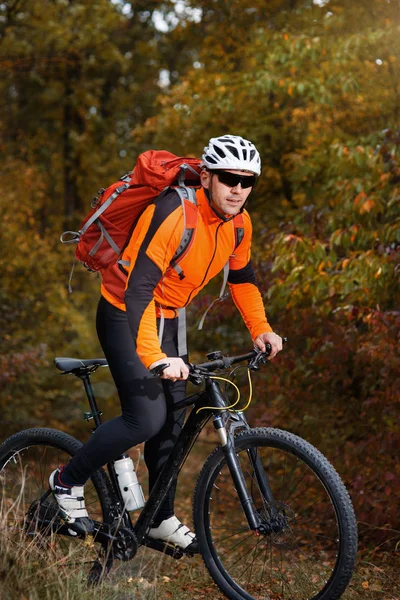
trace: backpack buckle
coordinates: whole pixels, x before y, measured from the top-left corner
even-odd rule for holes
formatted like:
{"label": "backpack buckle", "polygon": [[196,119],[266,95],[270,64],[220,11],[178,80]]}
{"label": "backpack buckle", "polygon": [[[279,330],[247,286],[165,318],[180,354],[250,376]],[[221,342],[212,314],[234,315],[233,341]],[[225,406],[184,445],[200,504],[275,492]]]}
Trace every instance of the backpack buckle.
{"label": "backpack buckle", "polygon": [[105,188],[101,188],[98,192],[96,198],[95,196],[91,202],[91,207],[93,208],[97,207],[101,199],[101,198],[105,191]]}

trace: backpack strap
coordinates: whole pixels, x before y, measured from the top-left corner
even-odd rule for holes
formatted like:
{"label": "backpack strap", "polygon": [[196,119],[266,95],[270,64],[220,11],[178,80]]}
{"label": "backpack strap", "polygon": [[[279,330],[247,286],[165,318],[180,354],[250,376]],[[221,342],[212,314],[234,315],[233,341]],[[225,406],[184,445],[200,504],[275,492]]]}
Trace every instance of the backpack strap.
{"label": "backpack strap", "polygon": [[199,173],[187,163],[184,163],[180,165],[180,171],[178,181],[179,186],[185,188],[185,182],[186,172],[189,171],[193,174],[198,178],[199,177]]}
{"label": "backpack strap", "polygon": [[186,356],[188,352],[187,349],[187,345],[186,322],[186,310],[187,309],[183,308],[178,309],[178,332],[177,336],[178,346],[178,357],[182,357]]}
{"label": "backpack strap", "polygon": [[[170,263],[171,268],[175,270],[181,280],[185,277],[182,269],[177,264],[188,250],[193,238],[198,218],[196,192],[194,188],[182,186],[176,188],[166,188],[160,195],[167,192],[170,189],[176,191],[180,199],[182,206],[184,221],[184,228],[180,242],[180,243]],[[126,275],[129,268],[130,261],[119,259],[117,262],[119,266]]]}
{"label": "backpack strap", "polygon": [[[173,188],[177,193],[181,201],[184,220],[184,229],[180,243],[169,265],[176,271],[181,281],[185,276],[183,270],[179,267],[178,263],[189,248],[193,239],[198,217],[196,192],[194,188],[183,186]],[[189,205],[185,204],[185,200],[189,201]]]}
{"label": "backpack strap", "polygon": [[[178,262],[188,250],[192,242],[198,218],[196,191],[194,188],[184,186],[182,183],[184,180],[184,175],[187,168],[193,170],[187,165],[182,165],[180,177],[180,186],[172,189],[176,191],[180,199],[182,206],[184,222],[184,228],[180,243],[170,263],[170,267],[174,269],[179,276],[180,280],[184,280],[185,275]],[[186,338],[186,312],[184,307],[178,310],[178,356],[185,356],[187,353]],[[164,325],[164,315],[161,307],[161,313],[158,338],[161,347],[163,337]]]}
{"label": "backpack strap", "polygon": [[[114,201],[118,196],[130,187],[129,183],[125,183],[118,187],[117,187],[113,193],[93,214],[86,222],[80,231],[78,232],[81,237],[87,230],[101,215]],[[115,244],[115,248],[118,248],[117,254],[119,254],[120,250]],[[108,237],[107,240],[110,244]]]}
{"label": "backpack strap", "polygon": [[124,175],[120,177],[120,181],[129,182],[130,182],[134,174],[133,170],[132,172],[129,172]]}

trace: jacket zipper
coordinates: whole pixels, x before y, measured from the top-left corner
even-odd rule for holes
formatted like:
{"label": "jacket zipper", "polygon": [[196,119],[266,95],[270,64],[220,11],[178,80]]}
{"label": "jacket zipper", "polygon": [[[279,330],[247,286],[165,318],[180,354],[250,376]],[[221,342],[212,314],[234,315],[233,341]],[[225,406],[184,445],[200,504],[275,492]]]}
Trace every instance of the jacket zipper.
{"label": "jacket zipper", "polygon": [[215,256],[217,248],[217,244],[218,232],[223,223],[219,223],[216,230],[215,235],[215,240],[214,251],[202,281],[198,286],[191,291],[187,300],[183,306],[184,307],[186,307],[190,301],[192,296],[195,291],[202,287],[203,284],[206,278],[210,268]]}

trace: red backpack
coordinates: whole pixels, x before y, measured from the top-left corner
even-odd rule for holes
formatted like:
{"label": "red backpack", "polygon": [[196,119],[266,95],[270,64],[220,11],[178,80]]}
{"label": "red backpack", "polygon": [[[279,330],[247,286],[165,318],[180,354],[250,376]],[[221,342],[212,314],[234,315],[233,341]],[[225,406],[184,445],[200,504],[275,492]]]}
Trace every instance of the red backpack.
{"label": "red backpack", "polygon": [[[77,243],[75,256],[89,271],[102,271],[118,261],[138,219],[148,205],[168,187],[175,187],[180,197],[185,212],[186,222],[190,229],[195,228],[197,217],[197,210],[193,210],[196,204],[194,188],[200,187],[199,169],[200,161],[194,158],[184,158],[178,157],[169,152],[149,150],[139,155],[134,170],[121,178],[106,189],[100,189],[97,196],[92,203],[92,210],[83,221],[79,232],[65,231],[60,238],[63,244]],[[187,237],[185,228],[182,239]]]}
{"label": "red backpack", "polygon": [[[61,242],[65,244],[77,243],[75,256],[89,271],[104,271],[118,262],[138,220],[145,208],[170,187],[176,190],[181,200],[185,219],[185,225],[180,244],[171,262],[171,266],[180,274],[179,261],[188,251],[192,242],[198,216],[195,189],[200,187],[200,159],[178,157],[167,151],[149,150],[139,155],[133,171],[125,175],[106,189],[100,189],[97,196],[92,202],[92,210],[83,221],[79,232],[67,231],[61,235]],[[244,231],[243,215],[239,214],[233,219],[235,230],[235,248],[243,240]],[[220,296],[222,298],[226,283],[228,264],[224,270],[224,281]],[[72,267],[69,283],[69,292],[73,291],[70,284],[74,267]]]}

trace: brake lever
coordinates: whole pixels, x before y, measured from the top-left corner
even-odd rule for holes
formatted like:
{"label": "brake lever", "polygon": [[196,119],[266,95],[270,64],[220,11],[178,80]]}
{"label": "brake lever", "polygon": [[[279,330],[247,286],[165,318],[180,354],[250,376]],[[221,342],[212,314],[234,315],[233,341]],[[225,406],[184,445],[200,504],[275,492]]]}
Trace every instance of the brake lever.
{"label": "brake lever", "polygon": [[210,374],[209,373],[206,369],[202,369],[195,365],[191,363],[189,363],[189,367],[190,371],[188,379],[194,384],[196,385],[200,385],[204,380],[206,375]]}
{"label": "brake lever", "polygon": [[163,373],[166,368],[170,366],[169,363],[162,363],[158,365],[157,365],[152,369],[150,369],[150,373],[151,373],[155,376],[156,376],[160,377]]}
{"label": "brake lever", "polygon": [[269,355],[260,351],[259,351],[256,356],[251,359],[249,359],[248,364],[248,368],[253,371],[255,371],[259,370],[261,364],[266,364],[268,361],[268,357]]}
{"label": "brake lever", "polygon": [[[261,364],[267,364],[269,356],[271,352],[271,346],[268,342],[266,345],[266,352],[261,351],[256,348],[254,348],[257,352],[256,356],[251,359],[249,359],[248,364],[249,369],[254,371],[258,370]],[[288,340],[288,337],[283,337],[282,341],[284,345]]]}

